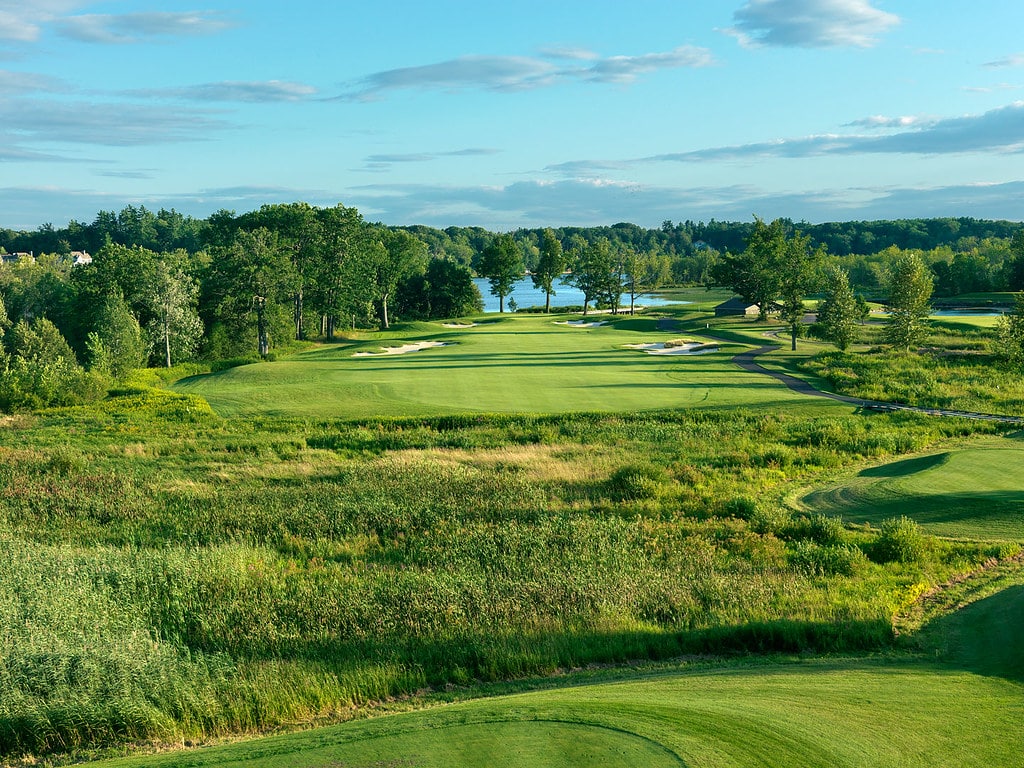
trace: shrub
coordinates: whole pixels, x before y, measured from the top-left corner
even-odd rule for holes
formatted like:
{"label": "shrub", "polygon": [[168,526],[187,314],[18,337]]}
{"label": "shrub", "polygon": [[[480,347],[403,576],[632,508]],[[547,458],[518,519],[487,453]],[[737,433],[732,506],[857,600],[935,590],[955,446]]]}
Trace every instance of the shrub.
{"label": "shrub", "polygon": [[758,513],[758,505],[755,499],[747,496],[739,496],[726,500],[721,505],[721,516],[738,518],[744,520],[751,520]]}
{"label": "shrub", "polygon": [[872,549],[874,561],[881,563],[897,562],[906,563],[913,563],[922,561],[925,553],[925,539],[919,525],[911,519],[905,516],[897,518],[891,518],[882,522],[879,536]]}
{"label": "shrub", "polygon": [[606,484],[607,493],[615,501],[624,501],[646,499],[655,499],[662,493],[667,476],[663,469],[649,464],[624,465],[613,472]]}
{"label": "shrub", "polygon": [[812,541],[800,541],[795,543],[789,554],[789,565],[796,570],[815,576],[853,575],[867,560],[861,549],[851,545],[822,545]]}
{"label": "shrub", "polygon": [[251,364],[261,362],[262,358],[257,355],[250,355],[223,359],[215,361],[210,364],[210,370],[214,373],[226,370],[232,368]]}
{"label": "shrub", "polygon": [[803,517],[793,522],[787,531],[787,537],[796,540],[806,540],[824,546],[838,546],[844,544],[844,527],[840,519],[822,514],[816,514],[809,517]]}

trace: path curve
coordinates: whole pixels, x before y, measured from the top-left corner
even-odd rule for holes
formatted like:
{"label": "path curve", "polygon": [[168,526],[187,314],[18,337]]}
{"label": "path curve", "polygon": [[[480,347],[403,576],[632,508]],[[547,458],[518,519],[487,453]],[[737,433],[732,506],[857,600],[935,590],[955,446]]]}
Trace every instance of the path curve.
{"label": "path curve", "polygon": [[862,399],[825,391],[816,388],[806,381],[788,374],[769,370],[757,363],[756,358],[764,353],[780,348],[776,345],[768,345],[736,354],[731,361],[745,371],[767,375],[781,382],[793,391],[804,395],[823,397],[867,409],[882,411],[906,411],[936,416],[956,417],[1016,424],[1024,424],[1024,418],[1003,415],[930,408],[896,404],[889,402]]}

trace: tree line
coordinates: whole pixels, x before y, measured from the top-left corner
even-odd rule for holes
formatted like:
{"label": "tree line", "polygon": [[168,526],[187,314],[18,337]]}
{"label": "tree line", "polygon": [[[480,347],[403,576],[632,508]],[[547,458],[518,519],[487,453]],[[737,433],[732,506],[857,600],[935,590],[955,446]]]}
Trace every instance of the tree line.
{"label": "tree line", "polygon": [[[314,337],[331,341],[342,328],[389,326],[393,320],[457,317],[481,311],[481,298],[472,274],[485,277],[503,312],[513,284],[526,273],[546,295],[545,310],[549,312],[559,276],[583,292],[585,313],[591,306],[617,309],[624,300],[669,283],[728,285],[763,308],[777,304],[795,339],[803,326],[803,296],[816,290],[826,291],[818,327],[842,326],[846,299],[832,297],[840,275],[850,291],[875,296],[892,294],[894,266],[912,260],[926,274],[930,296],[1024,288],[1024,232],[1019,224],[958,219],[818,225],[804,230],[785,219],[747,224],[667,222],[655,230],[622,223],[608,227],[524,229],[500,234],[477,228],[390,227],[365,221],[355,208],[296,203],[267,205],[244,214],[221,210],[201,221],[169,210],[129,206],[118,213],[102,211],[91,224],[72,222],[63,230],[46,225],[31,233],[0,230],[0,254],[6,254],[0,276],[2,350],[0,354],[0,406],[47,404],[96,391],[141,365],[166,366],[199,358],[213,360],[270,355],[276,346]],[[838,255],[825,244],[846,233],[852,242],[894,242],[869,255],[852,254],[840,243]],[[68,256],[85,249],[93,255],[92,263],[74,266]],[[827,252],[830,270],[807,271],[804,266],[821,262]],[[898,243],[933,245],[929,251],[907,250]],[[840,340],[842,331],[827,331]]]}
{"label": "tree line", "polygon": [[[730,288],[759,310],[759,319],[764,320],[770,312],[777,312],[789,330],[792,350],[797,349],[797,340],[807,329],[845,351],[857,336],[857,326],[867,319],[870,307],[863,296],[855,294],[848,271],[842,267],[843,260],[830,256],[824,248],[783,218],[768,223],[756,217],[743,251],[727,255],[713,268],[712,283]],[[940,275],[920,252],[890,248],[884,252],[888,257],[879,276],[882,297],[889,311],[883,335],[884,340],[895,349],[907,352],[921,345],[927,338],[934,291]],[[1000,317],[997,327],[996,352],[1003,361],[1017,368],[1024,364],[1024,292],[1016,292],[1012,310]],[[1008,267],[1011,272],[1024,269],[1024,233],[1018,231],[1007,243]],[[813,294],[820,296],[811,325],[807,322],[809,313],[804,299]]]}

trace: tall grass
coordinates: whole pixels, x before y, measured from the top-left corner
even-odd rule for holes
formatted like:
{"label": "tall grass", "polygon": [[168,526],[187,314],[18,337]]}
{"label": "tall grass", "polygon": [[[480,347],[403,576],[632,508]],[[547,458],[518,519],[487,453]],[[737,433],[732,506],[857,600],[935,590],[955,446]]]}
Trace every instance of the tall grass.
{"label": "tall grass", "polygon": [[860,398],[928,407],[1010,415],[1024,415],[1024,379],[1016,372],[999,367],[990,355],[971,352],[962,354],[925,352],[918,354],[879,352],[872,354],[855,354],[827,351],[801,364],[801,369],[827,380],[835,391]]}
{"label": "tall grass", "polygon": [[66,409],[12,422],[0,430],[0,754],[59,752],[126,742],[196,739],[310,719],[344,717],[356,706],[432,686],[501,679],[596,663],[694,653],[778,650],[846,650],[878,647],[892,639],[891,617],[929,585],[972,567],[993,554],[986,545],[931,545],[914,561],[872,562],[876,532],[847,531],[823,520],[793,521],[777,501],[792,482],[806,483],[847,463],[924,448],[944,439],[1000,428],[898,415],[813,419],[734,412],[548,416],[482,416],[348,422],[265,420],[255,424],[220,420],[199,400],[139,389],[89,409]]}

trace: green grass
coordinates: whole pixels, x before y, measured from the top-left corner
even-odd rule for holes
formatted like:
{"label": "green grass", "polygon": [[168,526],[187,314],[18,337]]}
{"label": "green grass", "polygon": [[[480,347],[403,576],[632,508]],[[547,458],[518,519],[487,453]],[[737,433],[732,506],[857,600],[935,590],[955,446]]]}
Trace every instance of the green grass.
{"label": "green grass", "polygon": [[992,434],[1002,427],[900,414],[810,416],[734,409],[549,415],[467,415],[354,421],[219,418],[194,396],[132,389],[99,405],[9,419],[0,429],[0,667],[0,750],[8,754],[65,752],[130,742],[206,739],[351,716],[355,709],[424,689],[527,677],[566,668],[701,653],[864,651],[892,643],[892,616],[928,586],[970,571],[996,553],[990,544],[934,546],[920,564],[872,562],[868,533],[846,531],[819,543],[813,529],[791,521],[778,500],[792,482],[808,483],[847,464],[941,446],[972,433]]}
{"label": "green grass", "polygon": [[846,766],[983,768],[1018,764],[1024,738],[1020,724],[1024,709],[1024,574],[1018,566],[982,583],[958,612],[937,611],[911,641],[918,655],[751,663],[666,665],[657,672],[593,671],[541,683],[547,690],[458,702],[458,693],[446,695],[454,703],[301,733],[184,753],[104,762],[104,768],[280,766],[408,766],[467,768],[478,766],[643,766],[706,765],[737,767]]}
{"label": "green grass", "polygon": [[[597,329],[564,328],[541,316],[504,317],[461,332],[427,322],[183,381],[187,395],[139,386],[93,406],[4,419],[0,430],[0,754],[29,756],[211,740],[350,718],[420,704],[525,688],[524,679],[597,665],[704,655],[894,652],[894,620],[931,589],[1017,551],[982,505],[1006,494],[1008,522],[1020,490],[998,473],[985,474],[973,514],[951,506],[966,542],[922,538],[913,558],[885,557],[877,531],[792,515],[783,498],[849,467],[890,462],[864,474],[867,483],[898,483],[922,513],[937,495],[958,504],[989,463],[1020,465],[1019,443],[996,437],[1008,426],[905,414],[854,414],[848,406],[797,396],[765,377],[741,372],[728,360],[736,350],[762,344],[771,325],[721,318],[685,306],[661,310],[671,328],[651,317],[620,317]],[[1019,694],[1019,682],[991,679],[1007,669],[979,639],[1000,636],[938,617],[928,625],[944,665],[859,660],[776,665],[733,663],[656,675],[586,673],[570,681],[596,683],[358,723],[286,739],[163,758],[181,764],[216,756],[262,764],[354,765],[453,764],[652,764],[681,758],[689,764],[823,764],[835,754],[848,764],[894,764],[908,753],[922,765],[978,756],[1005,765],[1001,744],[981,748],[974,733],[1005,730],[1007,696]],[[657,358],[621,348],[626,343],[705,334],[728,340],[716,355]],[[457,343],[400,357],[352,358],[352,352],[422,338]],[[1016,631],[1014,599],[971,615],[979,628],[996,619],[1007,625],[1004,646]],[[939,712],[952,701],[971,707],[948,720],[951,736],[939,728]],[[797,355],[777,353],[778,365],[793,366],[816,345],[803,345]],[[939,494],[933,474],[956,469]]]}
{"label": "green grass", "polygon": [[1020,723],[1024,688],[1020,684],[961,671],[908,663],[852,661],[754,666],[664,675],[612,684],[587,685],[458,704],[295,735],[191,753],[109,763],[110,768],[134,766],[335,766],[555,766],[682,765],[810,767],[912,766],[957,768],[1017,764],[1024,741]]}
{"label": "green grass", "polygon": [[[667,340],[678,336],[680,331],[657,331],[654,318],[593,316],[609,325],[587,329],[554,324],[571,317],[523,315],[479,318],[483,324],[467,330],[444,329],[440,324],[417,323],[389,334],[368,334],[357,342],[327,346],[267,363],[255,364],[183,380],[174,386],[179,391],[201,395],[223,416],[283,415],[308,417],[359,418],[368,415],[413,416],[478,412],[561,413],[573,411],[633,411],[669,408],[756,407],[812,409],[819,412],[844,410],[841,405],[799,397],[769,378],[739,371],[729,360],[741,347],[734,343],[723,344],[717,353],[689,356],[654,356],[622,347],[630,343]],[[354,358],[352,353],[419,340],[446,341],[452,345],[388,357]],[[687,333],[698,333],[706,322],[694,320],[684,324]],[[681,318],[697,318],[695,312],[676,310]]]}
{"label": "green grass", "polygon": [[849,522],[877,524],[887,518],[905,514],[918,522],[929,532],[945,536],[1017,540],[1024,540],[1024,440],[1019,434],[1013,438],[988,439],[963,447],[896,461],[860,471],[856,475],[830,487],[812,492],[801,499],[801,505],[819,512],[840,516]]}

